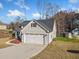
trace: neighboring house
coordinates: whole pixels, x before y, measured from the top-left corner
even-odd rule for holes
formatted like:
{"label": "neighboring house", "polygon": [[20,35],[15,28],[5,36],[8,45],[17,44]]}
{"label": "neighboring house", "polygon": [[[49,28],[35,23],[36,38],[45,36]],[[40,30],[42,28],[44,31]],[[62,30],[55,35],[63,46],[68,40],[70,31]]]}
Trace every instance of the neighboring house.
{"label": "neighboring house", "polygon": [[22,30],[21,28],[21,32],[20,30],[22,36],[21,41],[24,43],[39,44],[49,44],[56,36],[56,24],[54,20],[52,19],[49,19],[45,20],[36,20],[28,21],[24,21],[21,26]]}
{"label": "neighboring house", "polygon": [[7,29],[7,25],[3,24],[0,25],[0,30],[6,30]]}
{"label": "neighboring house", "polygon": [[79,35],[79,28],[76,28],[72,30],[73,35],[75,36]]}
{"label": "neighboring house", "polygon": [[70,32],[68,37],[71,38],[73,38],[74,37],[79,39],[79,28],[76,28],[74,29]]}

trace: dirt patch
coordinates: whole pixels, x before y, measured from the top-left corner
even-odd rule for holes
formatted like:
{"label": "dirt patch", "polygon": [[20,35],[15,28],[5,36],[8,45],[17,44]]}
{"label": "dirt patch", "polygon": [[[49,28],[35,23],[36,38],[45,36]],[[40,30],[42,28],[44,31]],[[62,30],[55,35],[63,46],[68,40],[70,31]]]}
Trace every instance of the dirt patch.
{"label": "dirt patch", "polygon": [[32,58],[33,59],[79,59],[79,54],[74,54],[66,51],[70,49],[71,50],[72,49],[79,50],[79,43],[75,43],[67,42],[59,41],[55,41],[53,42],[50,44],[49,44],[47,48],[37,55]]}
{"label": "dirt patch", "polygon": [[7,38],[0,38],[0,49],[5,48],[11,46],[11,45],[4,43],[10,40],[8,36]]}
{"label": "dirt patch", "polygon": [[0,38],[5,38],[10,37],[10,33],[6,30],[0,30]]}
{"label": "dirt patch", "polygon": [[19,44],[22,42],[16,39],[13,40],[12,40],[8,43]]}

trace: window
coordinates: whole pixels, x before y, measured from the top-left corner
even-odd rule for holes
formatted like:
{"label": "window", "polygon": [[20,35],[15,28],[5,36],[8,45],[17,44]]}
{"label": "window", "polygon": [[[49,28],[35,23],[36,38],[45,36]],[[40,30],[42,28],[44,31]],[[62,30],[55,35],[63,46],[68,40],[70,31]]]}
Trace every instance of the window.
{"label": "window", "polygon": [[38,25],[36,23],[32,23],[31,26],[32,27],[36,27]]}

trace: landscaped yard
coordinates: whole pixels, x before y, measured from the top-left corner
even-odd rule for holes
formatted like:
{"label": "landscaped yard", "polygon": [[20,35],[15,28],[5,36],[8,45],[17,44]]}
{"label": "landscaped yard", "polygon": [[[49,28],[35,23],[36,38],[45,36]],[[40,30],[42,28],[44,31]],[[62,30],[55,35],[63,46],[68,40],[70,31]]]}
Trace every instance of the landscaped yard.
{"label": "landscaped yard", "polygon": [[11,35],[8,30],[0,30],[0,49],[3,48],[10,46],[12,46],[5,43],[10,40]]}
{"label": "landscaped yard", "polygon": [[[54,41],[50,44],[40,53],[32,58],[33,59],[79,59],[79,53],[73,53],[66,51],[69,50],[76,50],[77,51],[78,50],[79,52],[79,41],[77,40],[71,40],[67,41],[67,39],[66,38],[60,39],[62,38],[55,38],[58,39]],[[65,39],[66,39],[66,40],[62,40]],[[75,42],[74,43],[74,41],[75,41]]]}
{"label": "landscaped yard", "polygon": [[0,38],[0,49],[3,48],[11,46],[11,45],[6,44],[5,42],[9,41],[11,39],[7,38]]}

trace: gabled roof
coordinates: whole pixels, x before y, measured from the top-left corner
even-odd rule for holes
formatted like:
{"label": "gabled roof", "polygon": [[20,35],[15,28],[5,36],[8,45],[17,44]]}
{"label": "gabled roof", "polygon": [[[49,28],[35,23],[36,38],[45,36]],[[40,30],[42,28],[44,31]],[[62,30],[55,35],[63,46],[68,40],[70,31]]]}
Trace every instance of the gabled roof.
{"label": "gabled roof", "polygon": [[[39,19],[41,20],[33,20],[31,21],[36,21],[37,22],[45,28],[50,32],[53,30],[54,19],[41,19],[43,20]],[[27,25],[30,21],[25,21],[21,24],[23,27]]]}
{"label": "gabled roof", "polygon": [[23,27],[27,25],[30,21],[25,21],[23,22],[22,22],[21,26],[23,26]]}
{"label": "gabled roof", "polygon": [[50,33],[53,29],[54,20],[52,19],[47,19],[45,20],[35,20],[39,23],[48,30],[49,30]]}

